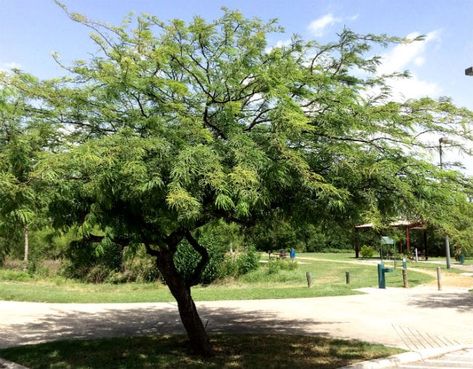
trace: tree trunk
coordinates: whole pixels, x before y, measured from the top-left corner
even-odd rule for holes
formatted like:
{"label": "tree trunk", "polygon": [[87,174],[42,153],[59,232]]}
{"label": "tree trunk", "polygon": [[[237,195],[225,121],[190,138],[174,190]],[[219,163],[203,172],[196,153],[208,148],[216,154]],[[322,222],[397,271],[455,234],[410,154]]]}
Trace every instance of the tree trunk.
{"label": "tree trunk", "polygon": [[213,354],[208,335],[202,322],[199,316],[195,305],[191,295],[191,289],[175,267],[173,259],[173,253],[167,250],[161,250],[156,260],[157,266],[176,301],[177,301],[180,317],[189,339],[192,350],[197,354],[208,357]]}
{"label": "tree trunk", "polygon": [[24,236],[24,262],[28,262],[29,256],[29,230],[28,225],[25,225],[23,230]]}
{"label": "tree trunk", "polygon": [[192,350],[200,355],[208,357],[212,355],[212,348],[210,344],[209,338],[204,326],[199,316],[195,305],[191,295],[190,288],[184,288],[183,290],[175,291],[171,291],[176,299],[178,306],[180,317],[189,339]]}

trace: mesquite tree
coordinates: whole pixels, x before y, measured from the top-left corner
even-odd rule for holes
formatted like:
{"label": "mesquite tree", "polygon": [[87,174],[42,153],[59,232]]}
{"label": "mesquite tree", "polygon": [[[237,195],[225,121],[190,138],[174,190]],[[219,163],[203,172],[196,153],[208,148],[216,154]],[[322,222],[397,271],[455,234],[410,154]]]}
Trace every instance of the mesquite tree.
{"label": "mesquite tree", "polygon": [[[442,202],[442,214],[459,205],[468,207],[462,196],[468,181],[455,172],[442,172],[422,157],[429,144],[421,132],[461,135],[469,139],[470,112],[453,106],[449,101],[425,99],[400,103],[390,101],[386,77],[375,72],[380,58],[369,56],[371,46],[404,41],[386,36],[359,35],[344,29],[336,42],[324,45],[294,37],[288,46],[269,48],[266,34],[280,30],[276,23],[244,18],[239,12],[225,10],[221,18],[211,22],[197,17],[188,24],[177,19],[167,23],[147,14],[116,27],[92,21],[81,15],[68,13],[72,19],[92,29],[92,37],[99,49],[97,55],[65,67],[69,74],[61,80],[38,82],[19,72],[10,82],[38,100],[34,105],[37,113],[52,124],[61,126],[65,139],[63,149],[49,155],[36,169],[36,176],[44,180],[51,197],[49,209],[56,226],[79,226],[85,239],[97,240],[107,237],[119,244],[144,244],[148,253],[156,257],[156,263],[177,302],[181,318],[193,348],[204,356],[212,353],[208,338],[191,296],[191,287],[198,283],[208,260],[207,249],[197,241],[194,230],[217,220],[239,223],[246,230],[275,217],[292,222],[325,222],[337,220],[352,225],[364,217],[380,220],[402,215],[434,219],[432,201]],[[179,244],[185,239],[201,257],[194,271],[185,277],[179,274],[173,259]],[[437,223],[454,225],[442,219]],[[450,178],[440,183],[440,176]],[[471,225],[465,220],[463,230]]]}

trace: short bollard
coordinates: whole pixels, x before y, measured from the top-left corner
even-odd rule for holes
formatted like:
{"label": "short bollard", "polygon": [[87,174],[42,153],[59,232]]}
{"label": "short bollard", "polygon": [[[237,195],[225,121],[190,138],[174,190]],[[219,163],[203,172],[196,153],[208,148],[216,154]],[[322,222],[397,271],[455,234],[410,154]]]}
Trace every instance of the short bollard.
{"label": "short bollard", "polygon": [[440,292],[441,288],[441,276],[440,267],[437,267],[437,281],[438,289]]}
{"label": "short bollard", "polygon": [[404,258],[402,260],[402,267],[403,269],[407,269],[407,260],[408,259]]}
{"label": "short bollard", "polygon": [[312,273],[310,272],[306,272],[306,276],[308,287],[309,288],[311,288],[312,284]]}
{"label": "short bollard", "polygon": [[408,288],[408,282],[407,269],[404,269],[403,267],[402,272],[403,282],[403,286],[404,288]]}
{"label": "short bollard", "polygon": [[346,284],[350,284],[350,272],[345,272],[345,274]]}

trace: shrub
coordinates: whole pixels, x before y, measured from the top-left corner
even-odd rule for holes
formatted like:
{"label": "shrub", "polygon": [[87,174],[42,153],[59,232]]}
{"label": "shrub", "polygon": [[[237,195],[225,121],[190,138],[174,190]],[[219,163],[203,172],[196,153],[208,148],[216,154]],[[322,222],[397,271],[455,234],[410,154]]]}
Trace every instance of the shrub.
{"label": "shrub", "polygon": [[360,250],[360,255],[361,253],[362,258],[372,258],[374,255],[376,250],[372,247],[368,245],[363,245]]}
{"label": "shrub", "polygon": [[79,279],[96,283],[103,282],[111,272],[115,272],[120,271],[122,263],[122,250],[120,246],[115,244],[108,239],[105,238],[101,243],[89,243],[79,240],[72,241],[66,249],[65,254],[67,261],[63,267],[62,274],[66,277]]}
{"label": "shrub", "polygon": [[93,266],[88,272],[85,277],[85,281],[91,283],[102,283],[106,281],[111,273],[111,271],[108,267],[108,266],[102,264],[98,264],[98,265]]}
{"label": "shrub", "polygon": [[[208,284],[221,277],[221,265],[225,258],[225,248],[209,236],[204,239],[198,241],[207,249],[209,256],[209,262],[202,274],[200,282],[203,284]],[[201,257],[192,247],[187,241],[182,241],[179,245],[176,253],[174,257],[174,262],[177,269],[185,278],[190,277],[198,264]]]}
{"label": "shrub", "polygon": [[239,255],[236,261],[237,267],[237,271],[238,275],[243,275],[255,270],[259,267],[259,255],[254,248],[250,247],[247,251]]}
{"label": "shrub", "polygon": [[272,259],[268,262],[267,266],[268,270],[268,274],[275,274],[279,272],[281,270],[294,270],[298,268],[298,263],[290,260],[282,259]]}
{"label": "shrub", "polygon": [[131,258],[127,259],[123,262],[123,274],[126,282],[141,282],[139,283],[152,282],[157,280],[160,278],[160,274],[156,266],[154,258],[144,253],[140,253]]}

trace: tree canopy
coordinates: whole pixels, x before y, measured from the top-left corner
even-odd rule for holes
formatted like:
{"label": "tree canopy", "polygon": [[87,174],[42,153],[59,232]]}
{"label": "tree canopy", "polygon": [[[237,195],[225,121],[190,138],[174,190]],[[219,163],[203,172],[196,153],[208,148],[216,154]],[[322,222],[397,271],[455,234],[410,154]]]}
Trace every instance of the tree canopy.
{"label": "tree canopy", "polygon": [[[247,19],[237,11],[225,10],[220,18],[210,22],[197,16],[189,23],[179,20],[164,22],[149,14],[127,19],[119,26],[106,25],[68,11],[70,18],[93,30],[91,36],[99,50],[96,55],[65,67],[68,76],[43,82],[19,71],[4,78],[5,82],[28,97],[25,122],[44,121],[62,137],[61,145],[54,150],[43,150],[42,157],[34,166],[34,177],[42,181],[47,194],[49,214],[56,227],[78,226],[84,238],[94,240],[106,237],[121,245],[144,244],[148,253],[156,257],[156,263],[178,304],[181,317],[193,347],[200,353],[209,354],[211,348],[191,297],[190,288],[197,283],[208,261],[208,251],[195,237],[194,230],[216,221],[235,222],[248,231],[274,219],[296,224],[334,224],[351,226],[361,221],[375,221],[378,225],[399,217],[422,219],[439,227],[466,246],[472,242],[466,234],[471,228],[471,206],[466,197],[471,181],[455,170],[442,170],[430,162],[427,151],[433,145],[425,137],[444,136],[471,141],[472,112],[455,106],[447,99],[435,100],[428,98],[398,102],[391,100],[388,78],[406,78],[405,72],[384,76],[376,72],[381,59],[373,54],[373,47],[408,41],[384,35],[359,35],[345,28],[334,43],[324,44],[294,36],[287,46],[269,47],[266,35],[281,30],[276,22]],[[177,246],[184,239],[202,256],[193,273],[181,276],[174,262]]]}

